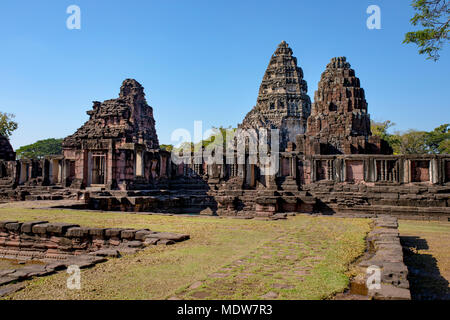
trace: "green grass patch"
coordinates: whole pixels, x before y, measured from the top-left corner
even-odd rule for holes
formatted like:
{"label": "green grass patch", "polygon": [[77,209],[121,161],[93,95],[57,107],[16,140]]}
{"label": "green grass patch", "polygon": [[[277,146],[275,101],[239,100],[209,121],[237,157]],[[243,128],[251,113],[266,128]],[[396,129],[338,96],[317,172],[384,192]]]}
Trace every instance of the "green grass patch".
{"label": "green grass patch", "polygon": [[[323,299],[343,290],[348,286],[347,272],[349,264],[364,252],[365,246],[364,238],[369,230],[369,220],[326,217],[297,216],[285,221],[266,221],[203,217],[126,214],[117,212],[88,212],[68,210],[53,210],[6,208],[0,210],[0,220],[14,220],[25,221],[36,220],[61,221],[79,224],[83,226],[105,227],[147,228],[157,231],[166,231],[189,234],[192,239],[172,246],[163,247],[157,246],[148,248],[143,251],[117,259],[111,259],[90,269],[82,270],[82,290],[74,291],[66,289],[67,274],[63,272],[50,276],[29,281],[25,289],[8,297],[12,299],[164,299],[175,296],[185,299],[259,299],[270,290],[276,292],[279,299]],[[201,286],[194,289],[189,289],[192,284],[201,280]],[[210,276],[219,273],[218,277]]]}

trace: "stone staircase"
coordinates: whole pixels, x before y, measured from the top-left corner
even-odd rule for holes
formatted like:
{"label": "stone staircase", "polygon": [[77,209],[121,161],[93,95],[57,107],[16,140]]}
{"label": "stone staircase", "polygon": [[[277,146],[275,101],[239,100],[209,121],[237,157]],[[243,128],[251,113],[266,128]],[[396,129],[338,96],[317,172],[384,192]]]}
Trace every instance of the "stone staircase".
{"label": "stone staircase", "polygon": [[333,213],[337,212],[341,213],[358,214],[388,214],[402,218],[413,219],[438,219],[447,221],[450,217],[450,186],[426,185],[428,184],[407,186],[394,185],[390,184],[373,186],[365,185],[329,185],[325,183],[319,183],[317,184],[304,186],[305,191],[318,200],[316,210],[323,213]]}
{"label": "stone staircase", "polygon": [[77,190],[68,189],[61,186],[20,186],[14,189],[4,190],[0,190],[0,199],[7,201],[28,201],[51,200],[59,200],[78,199],[80,196],[80,192]]}
{"label": "stone staircase", "polygon": [[89,192],[89,198],[86,205],[89,209],[114,211],[135,212],[185,213],[199,214],[198,213],[212,214],[216,211],[217,205],[214,198],[209,192],[209,187],[202,179],[177,179],[167,184],[168,188],[157,188],[149,190],[128,190],[124,191],[114,190]]}

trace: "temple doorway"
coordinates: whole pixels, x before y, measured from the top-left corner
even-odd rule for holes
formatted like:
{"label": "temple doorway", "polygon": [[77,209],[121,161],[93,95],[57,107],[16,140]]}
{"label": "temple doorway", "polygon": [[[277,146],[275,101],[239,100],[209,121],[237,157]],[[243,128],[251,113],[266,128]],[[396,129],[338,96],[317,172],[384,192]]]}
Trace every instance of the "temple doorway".
{"label": "temple doorway", "polygon": [[105,168],[106,158],[104,154],[94,154],[92,157],[92,184],[95,185],[101,185],[105,184]]}
{"label": "temple doorway", "polygon": [[[71,160],[66,160],[66,170],[65,168],[66,174],[66,186],[70,187],[75,178],[76,172],[76,165],[75,161]],[[27,178],[28,180],[28,177]]]}

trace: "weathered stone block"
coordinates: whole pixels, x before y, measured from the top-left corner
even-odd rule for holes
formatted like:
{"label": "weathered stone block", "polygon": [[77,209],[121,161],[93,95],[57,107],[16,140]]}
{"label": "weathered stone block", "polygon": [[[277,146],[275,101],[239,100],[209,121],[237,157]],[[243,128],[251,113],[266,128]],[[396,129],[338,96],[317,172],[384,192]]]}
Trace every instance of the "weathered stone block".
{"label": "weathered stone block", "polygon": [[136,230],[130,229],[131,230],[126,230],[122,231],[120,237],[123,239],[133,239],[135,238]]}
{"label": "weathered stone block", "polygon": [[8,231],[7,230],[5,227],[7,224],[12,223],[17,223],[17,221],[0,221],[0,232]]}
{"label": "weathered stone block", "polygon": [[145,236],[145,239],[151,238],[155,238],[163,240],[172,240],[176,242],[183,241],[189,239],[189,235],[183,234],[177,234],[165,232],[158,233],[160,232],[155,232],[157,233],[148,234],[150,235]]}
{"label": "weathered stone block", "polygon": [[32,233],[32,227],[35,225],[40,224],[44,224],[49,222],[47,221],[33,221],[31,222],[26,222],[22,224],[21,228],[21,232],[24,233]]}
{"label": "weathered stone block", "polygon": [[72,238],[84,238],[89,236],[90,230],[89,228],[83,227],[72,227],[66,231],[66,237]]}
{"label": "weathered stone block", "polygon": [[42,224],[37,224],[32,226],[32,232],[36,234],[45,234],[47,232],[47,228],[49,225],[49,223],[46,223]]}
{"label": "weathered stone block", "polygon": [[119,228],[110,228],[105,230],[105,236],[109,238],[120,238],[121,232],[125,229]]}
{"label": "weathered stone block", "polygon": [[9,223],[5,224],[5,228],[7,231],[11,231],[16,232],[20,231],[20,230],[22,223],[14,222],[16,223]]}
{"label": "weathered stone block", "polygon": [[58,235],[64,235],[66,231],[70,228],[75,227],[80,227],[80,226],[76,224],[64,223],[50,223],[47,227],[47,233],[50,233]]}
{"label": "weathered stone block", "polygon": [[105,237],[105,230],[107,229],[101,228],[89,228],[89,235],[90,235],[98,239],[101,239]]}
{"label": "weathered stone block", "polygon": [[141,240],[141,241],[145,240],[146,237],[154,233],[155,232],[153,232],[149,230],[140,230],[135,233],[135,239],[137,240]]}

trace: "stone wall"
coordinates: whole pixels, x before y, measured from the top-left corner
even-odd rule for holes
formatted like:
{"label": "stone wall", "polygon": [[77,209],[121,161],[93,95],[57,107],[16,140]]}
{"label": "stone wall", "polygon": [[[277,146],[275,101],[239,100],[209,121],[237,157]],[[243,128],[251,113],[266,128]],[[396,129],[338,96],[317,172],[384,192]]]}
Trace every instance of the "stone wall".
{"label": "stone wall", "polygon": [[[396,218],[381,215],[374,220],[374,229],[368,234],[367,241],[369,246],[368,251],[365,255],[358,263],[356,269],[358,273],[351,281],[350,294],[366,295],[375,300],[410,300],[411,296],[409,288],[408,274],[408,270],[403,260],[403,251],[399,235],[398,226],[398,222]],[[376,269],[380,271],[380,279],[376,281]],[[369,276],[374,276],[372,282]],[[381,285],[378,287],[374,286],[377,284]]]}
{"label": "stone wall", "polygon": [[0,258],[15,259],[62,260],[70,257],[92,253],[98,254],[108,249],[115,249],[124,251],[143,248],[149,245],[166,245],[189,239],[189,235],[182,235],[170,233],[163,233],[152,231],[145,229],[140,230],[116,228],[95,228],[81,227],[77,224],[63,223],[49,223],[45,221],[24,222],[10,221],[2,221],[0,224]]}
{"label": "stone wall", "polygon": [[0,297],[22,289],[21,281],[34,277],[45,276],[72,266],[83,268],[91,267],[99,263],[106,261],[106,257],[119,257],[125,253],[132,253],[152,245],[169,245],[189,239],[189,235],[177,234],[165,232],[155,232],[147,229],[97,228],[81,227],[77,224],[63,223],[49,223],[45,221],[22,222],[12,221],[0,221],[0,259],[18,260],[24,263],[29,262],[23,267],[15,269],[0,270]]}

